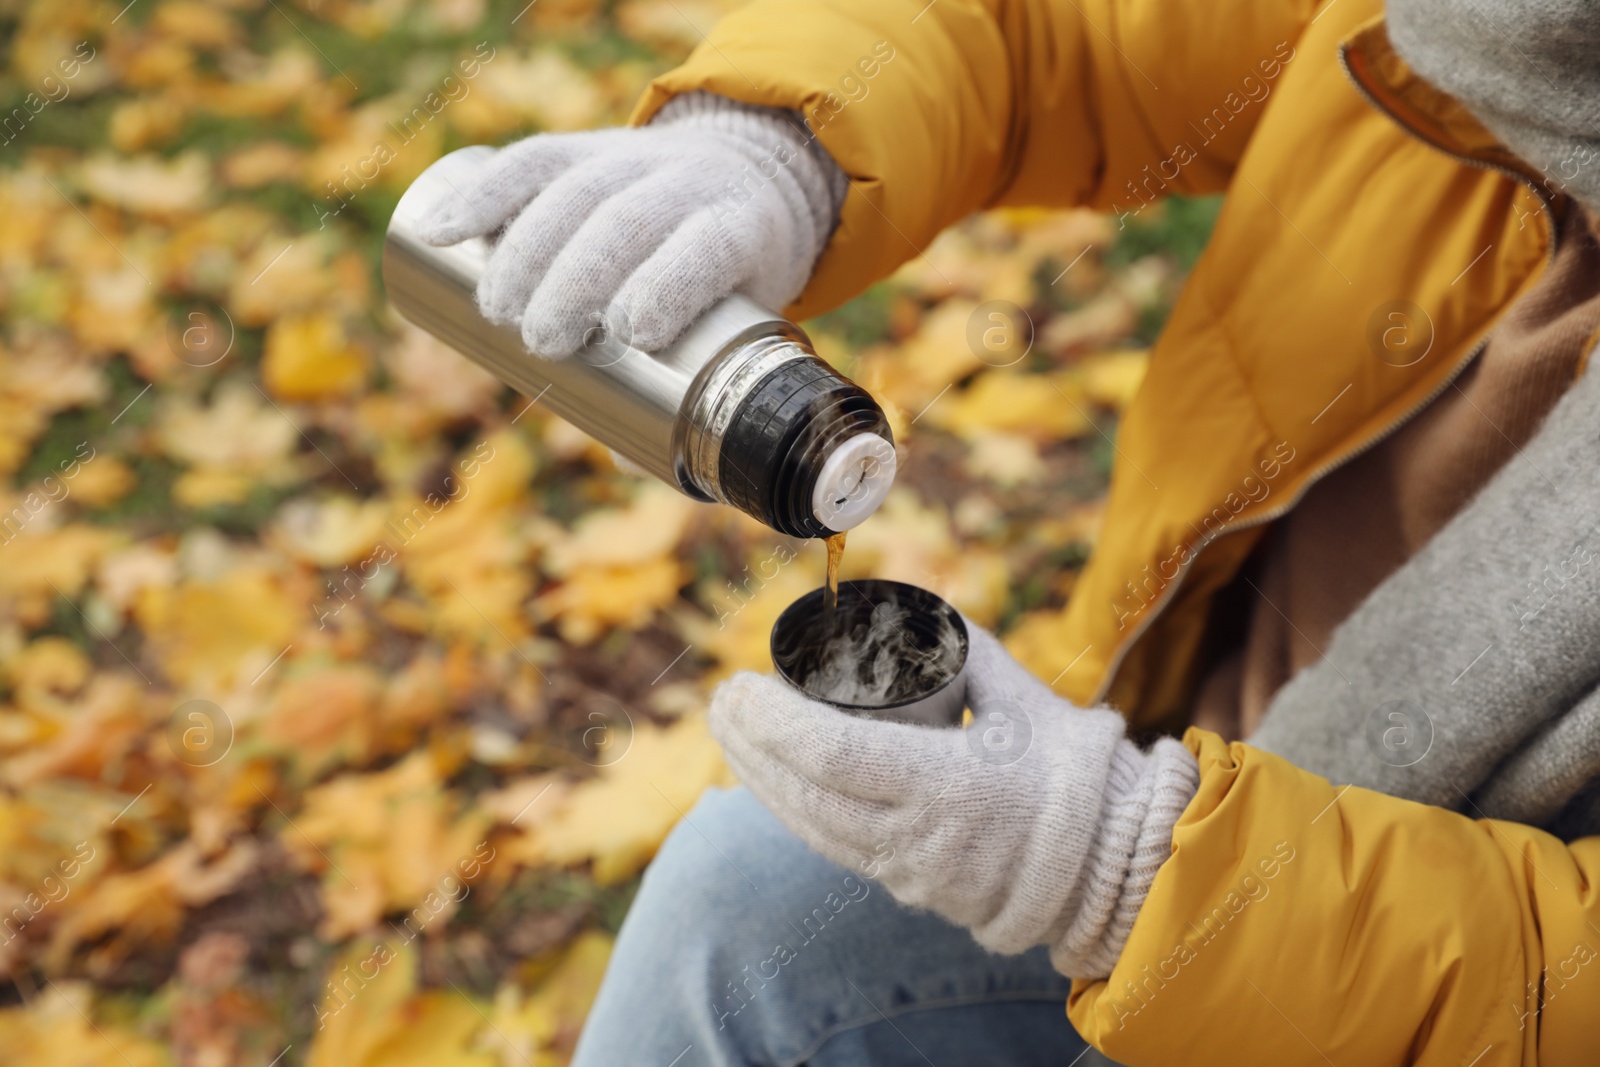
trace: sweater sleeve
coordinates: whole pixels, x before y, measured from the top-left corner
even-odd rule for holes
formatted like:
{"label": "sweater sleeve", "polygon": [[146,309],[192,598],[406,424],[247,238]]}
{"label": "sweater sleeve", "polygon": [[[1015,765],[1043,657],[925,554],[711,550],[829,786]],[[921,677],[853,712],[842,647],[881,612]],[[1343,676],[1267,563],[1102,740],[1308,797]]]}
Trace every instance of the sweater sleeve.
{"label": "sweater sleeve", "polygon": [[1120,741],[1112,756],[1093,843],[1083,869],[1083,886],[1077,906],[1066,911],[1064,928],[1049,935],[1052,963],[1058,972],[1071,977],[1099,977],[1109,974],[1120,955],[1160,867],[1170,858],[1173,827],[1197,792],[1200,771],[1193,755],[1174,738],[1161,738],[1146,752],[1127,739]]}
{"label": "sweater sleeve", "polygon": [[[839,304],[925,249],[939,230],[975,210],[994,205],[1092,206],[1106,210],[1128,195],[1129,183],[1150,181],[1179,194],[1224,190],[1262,109],[1251,109],[1178,165],[1174,146],[1194,138],[1190,125],[1211,106],[1256,91],[1294,56],[1294,42],[1317,8],[1316,0],[1228,0],[1222,5],[1145,0],[757,0],[720,20],[682,66],[655,79],[636,109],[632,121],[644,124],[672,97],[701,89],[743,103],[798,111],[853,184],[833,240],[791,314],[803,318]],[[1154,180],[1151,169],[1165,163],[1176,168]]]}
{"label": "sweater sleeve", "polygon": [[1085,1037],[1120,1063],[1234,1065],[1292,1063],[1451,1065],[1485,1064],[1554,1067],[1600,1062],[1600,840],[1591,837],[1568,844],[1522,824],[1480,820],[1355,787],[1337,787],[1269,753],[1192,728],[1184,739],[1201,766],[1199,791],[1174,828],[1172,857],[1157,873],[1121,956],[1107,979],[1075,983],[1068,1013]]}

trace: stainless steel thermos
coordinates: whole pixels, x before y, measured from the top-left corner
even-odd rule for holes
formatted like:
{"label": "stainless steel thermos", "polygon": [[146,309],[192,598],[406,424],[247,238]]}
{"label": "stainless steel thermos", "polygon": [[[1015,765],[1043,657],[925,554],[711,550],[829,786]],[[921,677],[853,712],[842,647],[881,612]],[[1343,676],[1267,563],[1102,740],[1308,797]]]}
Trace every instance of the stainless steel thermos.
{"label": "stainless steel thermos", "polygon": [[456,188],[492,151],[482,146],[458,150],[432,164],[403,195],[390,221],[383,250],[383,274],[389,298],[402,315],[589,434],[641,469],[696,499],[722,501],[789,536],[818,537],[849,529],[878,509],[896,473],[892,435],[882,410],[870,395],[818,358],[803,330],[745,297],[733,295],[712,307],[667,350],[651,354],[630,346],[625,328],[597,317],[584,348],[570,358],[550,361],[528,351],[517,328],[493,324],[482,317],[473,295],[491,247],[486,239],[474,238],[446,248],[429,247],[416,236],[417,221],[442,197],[459,195]]}

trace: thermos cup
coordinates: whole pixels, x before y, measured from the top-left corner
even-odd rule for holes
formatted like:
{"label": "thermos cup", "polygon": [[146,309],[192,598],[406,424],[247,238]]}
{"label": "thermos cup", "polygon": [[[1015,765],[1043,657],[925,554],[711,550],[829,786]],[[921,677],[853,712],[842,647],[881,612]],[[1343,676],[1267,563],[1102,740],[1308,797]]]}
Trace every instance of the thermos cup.
{"label": "thermos cup", "polygon": [[774,624],[769,644],[778,675],[801,693],[855,715],[935,726],[960,724],[966,696],[965,669],[970,639],[962,615],[934,593],[909,584],[879,579],[840,582],[836,607],[830,610],[824,602],[824,589],[813,590],[789,605]]}
{"label": "thermos cup", "polygon": [[477,237],[440,249],[424,244],[416,234],[418,222],[442,197],[457,196],[466,176],[492,153],[478,145],[451,153],[430,166],[403,195],[390,221],[383,249],[383,273],[389,299],[402,315],[653,476],[694,498],[730,504],[785,535],[812,538],[849,530],[875,511],[887,493],[896,469],[892,435],[882,410],[869,394],[819,359],[802,329],[741,295],[731,296],[712,307],[667,350],[651,354],[632,347],[614,308],[596,312],[583,350],[568,359],[548,360],[528,351],[517,327],[492,324],[481,316],[473,296],[491,245]]}

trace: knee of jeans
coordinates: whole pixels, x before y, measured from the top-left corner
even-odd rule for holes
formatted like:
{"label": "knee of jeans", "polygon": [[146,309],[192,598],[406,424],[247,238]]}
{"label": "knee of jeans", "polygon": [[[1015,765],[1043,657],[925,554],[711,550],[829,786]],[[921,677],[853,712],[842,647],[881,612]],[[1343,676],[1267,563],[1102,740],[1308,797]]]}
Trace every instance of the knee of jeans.
{"label": "knee of jeans", "polygon": [[673,951],[706,959],[756,935],[766,937],[779,917],[786,917],[820,885],[830,884],[847,873],[811,850],[743,787],[708,790],[670,833],[647,870],[629,914],[629,922],[651,930],[651,940],[660,948],[663,941],[677,941]]}
{"label": "knee of jeans", "polygon": [[714,1062],[772,1062],[795,1013],[794,998],[810,995],[819,984],[800,980],[792,967],[787,981],[770,988],[770,957],[780,940],[800,941],[786,921],[847,873],[806,847],[744,788],[708,790],[667,837],[645,875],[625,921],[586,1038],[592,1063],[597,1049],[631,1046],[636,1031],[654,1029],[704,1050],[722,1048],[729,1056]]}
{"label": "knee of jeans", "polygon": [[645,873],[636,907],[661,894],[670,896],[673,910],[681,914],[699,914],[701,905],[722,908],[739,906],[747,894],[758,892],[757,884],[746,872],[747,867],[783,864],[782,854],[795,848],[803,850],[807,847],[784,828],[744,787],[708,788],[669,833]]}

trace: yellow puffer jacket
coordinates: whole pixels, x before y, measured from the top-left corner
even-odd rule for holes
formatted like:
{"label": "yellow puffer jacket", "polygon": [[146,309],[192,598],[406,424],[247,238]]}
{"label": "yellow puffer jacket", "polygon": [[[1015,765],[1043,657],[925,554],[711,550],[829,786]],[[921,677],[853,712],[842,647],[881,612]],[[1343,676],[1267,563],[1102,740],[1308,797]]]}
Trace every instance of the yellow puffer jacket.
{"label": "yellow puffer jacket", "polygon": [[[1292,507],[1310,485],[1424,408],[1474,356],[1499,316],[1543,274],[1564,202],[1550,195],[1461,108],[1414,77],[1388,46],[1377,0],[832,0],[758,0],[722,21],[683,66],[656,80],[633,117],[642,123],[673,95],[702,88],[745,102],[798,109],[853,183],[838,230],[791,315],[812,315],[847,299],[922,250],[938,231],[973,210],[998,205],[1086,205],[1127,216],[1163,194],[1230,191],[1212,238],[1152,355],[1146,382],[1119,427],[1119,453],[1099,544],[1062,618],[1056,647],[1030,664],[1078,702],[1110,700],[1139,725],[1178,727],[1195,685],[1202,629],[1214,594],[1233,577],[1266,524]],[[1202,782],[1113,975],[1075,988],[1068,1013],[1107,1054],[1129,1064],[1591,1065],[1600,1053],[1600,839],[1567,846],[1529,827],[1482,821],[1327,782],[1256,750],[1191,729],[1185,740],[1201,761]]]}

